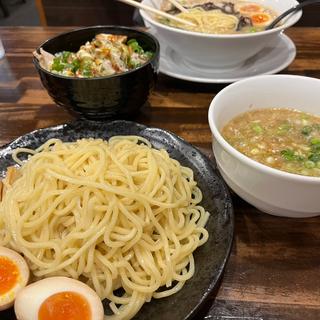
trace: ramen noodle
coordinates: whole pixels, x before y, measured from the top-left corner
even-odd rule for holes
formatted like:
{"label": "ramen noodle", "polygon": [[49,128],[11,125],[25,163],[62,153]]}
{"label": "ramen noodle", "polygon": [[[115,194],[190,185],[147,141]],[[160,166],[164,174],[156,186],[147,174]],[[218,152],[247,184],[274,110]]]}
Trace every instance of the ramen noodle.
{"label": "ramen noodle", "polygon": [[189,11],[185,12],[181,12],[175,8],[170,7],[165,1],[162,8],[169,13],[173,14],[182,19],[192,22],[194,26],[159,17],[158,20],[163,23],[178,28],[197,32],[213,34],[223,34],[246,33],[262,31],[277,17],[277,13],[272,9],[254,2],[228,2],[218,1],[214,2],[200,1],[181,1],[181,4]]}
{"label": "ramen noodle", "polygon": [[[138,312],[145,302],[174,294],[182,288],[185,282],[193,276],[195,269],[193,251],[208,240],[208,233],[204,227],[210,214],[200,205],[202,194],[193,176],[193,171],[171,158],[165,150],[154,149],[146,139],[136,136],[116,136],[107,141],[99,139],[82,139],[75,142],[65,143],[56,139],[50,140],[36,150],[24,149],[15,150],[13,157],[21,167],[16,170],[9,170],[7,177],[3,182],[5,190],[0,207],[0,244],[11,248],[23,254],[27,260],[35,279],[54,276],[65,276],[84,281],[96,291],[101,299],[108,299],[113,315],[105,317],[109,319],[130,319]],[[23,152],[30,155],[26,162],[22,162],[19,158]]]}

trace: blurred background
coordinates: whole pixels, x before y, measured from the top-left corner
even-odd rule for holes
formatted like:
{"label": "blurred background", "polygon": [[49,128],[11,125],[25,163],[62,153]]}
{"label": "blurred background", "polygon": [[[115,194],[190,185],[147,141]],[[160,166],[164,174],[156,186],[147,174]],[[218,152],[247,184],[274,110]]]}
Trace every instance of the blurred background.
{"label": "blurred background", "polygon": [[[120,3],[116,0],[0,0],[0,26],[84,26],[104,24],[128,25],[136,25],[136,14],[133,20],[134,9],[124,4]],[[317,6],[307,7],[304,11],[303,17],[297,24],[301,26],[320,26],[320,4]]]}

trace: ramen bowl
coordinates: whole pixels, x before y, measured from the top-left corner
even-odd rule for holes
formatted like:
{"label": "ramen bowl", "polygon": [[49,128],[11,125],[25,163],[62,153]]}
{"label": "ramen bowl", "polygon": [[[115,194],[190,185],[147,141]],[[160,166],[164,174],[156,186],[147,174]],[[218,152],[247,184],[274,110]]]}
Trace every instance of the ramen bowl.
{"label": "ramen bowl", "polygon": [[221,133],[222,128],[232,119],[242,113],[258,108],[290,108],[320,116],[319,102],[320,98],[320,79],[289,75],[269,75],[245,79],[230,85],[217,94],[210,105],[208,116],[210,128],[213,136],[213,141],[212,145],[218,168],[229,187],[242,198],[260,210],[273,215],[291,217],[312,217],[320,214],[319,196],[320,184],[320,177],[306,176],[290,173],[269,167],[251,159],[233,148],[224,138]]}
{"label": "ramen bowl", "polygon": [[[206,34],[198,32],[187,31],[169,26],[157,21],[153,14],[140,10],[142,16],[147,27],[151,28],[151,32],[158,37],[160,41],[168,44],[183,60],[188,65],[198,67],[213,67],[217,69],[235,68],[240,66],[247,59],[253,56],[266,47],[273,47],[279,40],[279,36],[281,32],[296,23],[301,18],[301,11],[297,12],[284,21],[281,25],[273,29],[255,33],[235,34]],[[280,14],[299,3],[294,0],[252,0],[272,9]],[[143,0],[143,4],[160,7],[161,1]]]}
{"label": "ramen bowl", "polygon": [[66,109],[72,114],[76,116],[94,120],[101,120],[107,118],[128,118],[135,115],[148,99],[149,94],[155,83],[157,77],[159,61],[159,44],[156,38],[148,33],[125,27],[115,26],[96,26],[76,30],[59,35],[46,41],[37,48],[39,54],[40,47],[52,54],[63,51],[68,51],[75,52],[79,50],[80,46],[93,39],[96,34],[103,33],[122,35],[136,39],[143,48],[153,52],[153,57],[147,62],[141,66],[129,71],[107,76],[91,78],[80,78],[64,76],[50,72],[42,67],[36,58],[32,59],[40,77],[43,85],[56,104]]}

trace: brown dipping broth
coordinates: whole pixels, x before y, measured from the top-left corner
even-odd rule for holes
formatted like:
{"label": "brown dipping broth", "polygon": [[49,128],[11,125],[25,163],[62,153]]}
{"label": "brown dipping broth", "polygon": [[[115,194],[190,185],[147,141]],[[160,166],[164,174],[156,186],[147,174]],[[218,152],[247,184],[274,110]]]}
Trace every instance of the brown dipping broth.
{"label": "brown dipping broth", "polygon": [[320,117],[292,109],[269,108],[271,109],[260,109],[254,110],[241,114],[230,121],[222,130],[223,137],[236,149],[250,158],[270,167],[292,173],[308,176],[320,177]]}

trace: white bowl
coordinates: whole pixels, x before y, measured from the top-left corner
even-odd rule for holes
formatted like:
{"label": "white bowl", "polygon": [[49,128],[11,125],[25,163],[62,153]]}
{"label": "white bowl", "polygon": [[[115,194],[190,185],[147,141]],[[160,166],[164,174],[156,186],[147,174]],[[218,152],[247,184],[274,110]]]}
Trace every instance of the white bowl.
{"label": "white bowl", "polygon": [[[291,26],[299,20],[302,13],[300,11],[292,15],[280,26],[271,30],[261,32],[244,34],[214,35],[188,31],[168,26],[159,22],[154,19],[154,15],[142,10],[139,10],[147,27],[151,28],[153,33],[161,40],[166,42],[171,48],[179,54],[186,63],[197,66],[208,66],[216,68],[235,68],[247,59],[254,55],[267,46],[272,46],[277,40],[277,38],[282,31]],[[255,2],[271,7],[279,14],[299,3],[294,0],[252,0]],[[147,0],[143,0],[142,3],[151,6],[157,5],[160,6],[161,1]]]}
{"label": "white bowl", "polygon": [[293,108],[320,116],[320,80],[306,77],[290,75],[267,75],[245,79],[230,85],[217,94],[210,105],[208,116],[210,128],[213,135],[213,151],[217,162],[218,168],[229,187],[242,198],[260,210],[274,215],[292,217],[312,217],[320,214],[320,177],[305,176],[289,173],[268,167],[249,158],[236,150],[222,136],[220,131],[227,122],[239,114],[255,108]]}

